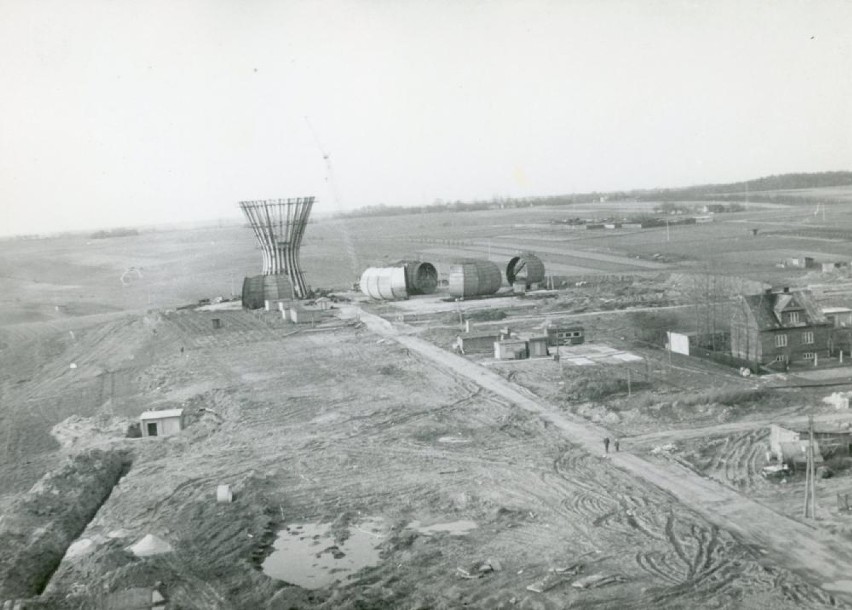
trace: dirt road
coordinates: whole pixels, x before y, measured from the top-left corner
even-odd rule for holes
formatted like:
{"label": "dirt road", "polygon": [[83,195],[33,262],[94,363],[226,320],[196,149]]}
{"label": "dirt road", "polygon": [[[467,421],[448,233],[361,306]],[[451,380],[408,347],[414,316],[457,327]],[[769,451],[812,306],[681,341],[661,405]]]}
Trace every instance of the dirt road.
{"label": "dirt road", "polygon": [[[714,524],[733,533],[744,542],[756,546],[774,562],[796,572],[821,588],[852,600],[852,553],[838,538],[809,525],[788,518],[713,481],[701,477],[691,470],[676,463],[654,463],[626,451],[610,454],[609,458],[615,466],[670,493],[681,502]],[[418,338],[376,316],[353,307],[347,314],[357,316],[373,332],[395,341],[442,367],[446,368],[509,401],[518,407],[539,416],[562,431],[566,439],[593,454],[602,454],[602,438],[612,435],[604,428],[567,416],[527,391],[480,366]]]}
{"label": "dirt road", "polygon": [[[808,422],[808,416],[800,416],[796,417],[773,417],[693,428],[675,429],[665,430],[623,438],[627,441],[635,445],[647,446],[653,444],[658,444],[681,440],[698,439],[744,432],[770,426],[772,424],[806,426]],[[839,423],[852,422],[852,413],[843,413],[841,414],[826,414],[814,416],[814,423]]]}

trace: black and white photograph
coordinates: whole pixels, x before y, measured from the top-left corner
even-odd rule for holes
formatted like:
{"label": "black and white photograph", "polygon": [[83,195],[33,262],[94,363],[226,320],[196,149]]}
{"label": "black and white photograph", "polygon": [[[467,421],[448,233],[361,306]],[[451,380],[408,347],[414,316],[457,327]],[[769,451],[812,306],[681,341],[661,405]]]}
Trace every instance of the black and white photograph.
{"label": "black and white photograph", "polygon": [[852,609],[852,2],[828,0],[0,0],[0,610],[273,610]]}

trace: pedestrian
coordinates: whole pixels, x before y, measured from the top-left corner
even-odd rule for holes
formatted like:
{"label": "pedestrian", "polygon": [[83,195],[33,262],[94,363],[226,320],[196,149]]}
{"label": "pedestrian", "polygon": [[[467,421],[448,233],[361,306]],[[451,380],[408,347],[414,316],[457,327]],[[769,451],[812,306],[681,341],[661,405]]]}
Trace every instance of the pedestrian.
{"label": "pedestrian", "polygon": [[605,449],[605,453],[609,454],[608,453],[610,443],[610,439],[608,437],[604,437],[603,442]]}
{"label": "pedestrian", "polygon": [[619,438],[615,438],[614,441],[614,446],[615,452],[619,452],[620,442]]}

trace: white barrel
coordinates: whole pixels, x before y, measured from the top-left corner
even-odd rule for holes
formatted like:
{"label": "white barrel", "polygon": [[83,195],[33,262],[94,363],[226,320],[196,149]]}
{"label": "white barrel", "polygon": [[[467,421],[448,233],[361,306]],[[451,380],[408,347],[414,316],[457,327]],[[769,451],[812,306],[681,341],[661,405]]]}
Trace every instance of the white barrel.
{"label": "white barrel", "polygon": [[231,490],[230,485],[223,484],[217,486],[217,503],[231,503],[233,500],[233,494]]}

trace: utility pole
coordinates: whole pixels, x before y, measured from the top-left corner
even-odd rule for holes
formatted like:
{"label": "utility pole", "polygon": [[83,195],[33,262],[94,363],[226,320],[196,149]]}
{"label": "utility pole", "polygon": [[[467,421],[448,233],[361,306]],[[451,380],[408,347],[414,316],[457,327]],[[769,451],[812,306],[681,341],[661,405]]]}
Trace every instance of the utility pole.
{"label": "utility pole", "polygon": [[815,487],[815,453],[814,442],[813,415],[809,416],[809,439],[806,454],[806,470],[805,493],[803,509],[803,517],[806,518],[816,519],[816,513],[817,507]]}
{"label": "utility pole", "polygon": [[627,379],[628,393],[628,397],[632,396],[631,387],[631,370],[628,366],[627,371]]}
{"label": "utility pole", "polygon": [[666,234],[667,240],[665,241],[669,242],[670,240],[669,221],[670,220],[666,219]]}

